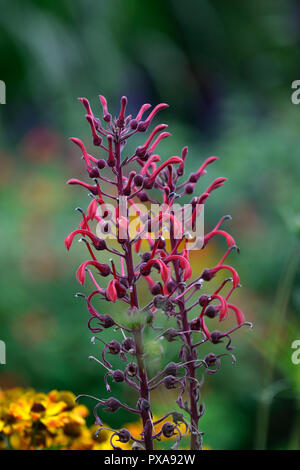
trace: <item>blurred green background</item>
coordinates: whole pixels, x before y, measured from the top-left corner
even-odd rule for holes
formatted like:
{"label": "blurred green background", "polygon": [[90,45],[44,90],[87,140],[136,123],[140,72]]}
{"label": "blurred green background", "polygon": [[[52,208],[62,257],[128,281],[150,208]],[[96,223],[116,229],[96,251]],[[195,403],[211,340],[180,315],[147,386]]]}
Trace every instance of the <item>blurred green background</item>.
{"label": "blurred green background", "polygon": [[[299,227],[300,171],[299,133],[300,107],[291,103],[291,82],[299,78],[300,6],[295,0],[254,0],[247,2],[207,0],[121,1],[64,0],[57,2],[46,0],[0,1],[0,22],[1,78],[7,86],[7,105],[0,105],[0,214],[1,254],[0,337],[7,345],[7,365],[0,365],[0,387],[30,386],[45,392],[54,388],[105,396],[101,369],[87,360],[88,354],[99,354],[98,346],[91,346],[85,304],[72,295],[79,289],[75,279],[75,269],[86,256],[85,248],[75,243],[70,253],[64,249],[63,239],[80,222],[74,207],[86,207],[88,200],[85,192],[64,183],[71,177],[85,177],[77,150],[67,139],[75,135],[90,143],[89,129],[78,96],[90,98],[95,113],[100,112],[98,93],[107,96],[111,110],[118,111],[120,95],[127,95],[132,114],[143,103],[168,102],[170,106],[158,119],[167,123],[173,136],[160,145],[161,158],[177,154],[184,145],[189,144],[189,170],[196,170],[207,156],[218,155],[221,159],[211,167],[199,191],[217,176],[226,176],[230,180],[210,198],[206,205],[205,222],[207,232],[226,213],[234,218],[226,227],[234,236],[241,250],[241,255],[232,254],[230,261],[239,271],[243,287],[236,297],[248,320],[255,323],[254,331],[240,330],[234,338],[238,363],[234,368],[227,360],[219,374],[207,377],[202,392],[207,411],[201,423],[205,443],[215,449],[271,448],[276,449],[300,449],[299,416],[300,367],[291,362],[291,343],[300,337],[299,319],[300,311]],[[218,260],[225,249],[222,240],[215,241],[205,253],[192,254],[193,267],[200,270]],[[171,392],[158,391],[152,400],[157,415],[168,409]],[[103,416],[106,422],[119,427],[129,419],[126,413]],[[135,403],[125,387],[113,385],[112,392],[130,403]],[[173,344],[166,351],[166,360],[176,359]],[[136,146],[142,143],[142,136],[135,139]]]}

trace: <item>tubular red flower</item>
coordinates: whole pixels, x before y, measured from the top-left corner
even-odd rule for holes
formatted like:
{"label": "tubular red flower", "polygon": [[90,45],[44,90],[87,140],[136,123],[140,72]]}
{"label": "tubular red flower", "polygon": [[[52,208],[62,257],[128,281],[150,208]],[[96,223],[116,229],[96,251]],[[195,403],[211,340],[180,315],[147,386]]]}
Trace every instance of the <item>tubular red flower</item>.
{"label": "tubular red flower", "polygon": [[237,324],[240,325],[241,325],[245,322],[245,318],[243,314],[239,308],[232,304],[228,304],[228,307],[232,310],[234,311],[236,318]]}
{"label": "tubular red flower", "polygon": [[150,135],[143,146],[142,147],[144,151],[147,150],[151,142],[155,135],[162,131],[168,127],[166,124],[159,124],[161,125],[157,125],[151,133]]}
{"label": "tubular red flower", "polygon": [[144,113],[147,110],[151,107],[151,104],[144,104],[140,109],[135,119],[137,120],[135,121],[140,121]]}
{"label": "tubular red flower", "polygon": [[197,172],[197,176],[200,177],[203,173],[203,172],[208,165],[215,161],[219,159],[218,157],[214,156],[207,158],[205,161],[198,170]]}
{"label": "tubular red flower", "polygon": [[73,178],[69,180],[68,179],[67,184],[74,185],[79,185],[89,190],[92,194],[96,195],[97,193],[97,186],[93,185],[88,185],[90,184],[85,183],[80,180]]}
{"label": "tubular red flower", "polygon": [[160,142],[162,140],[172,135],[171,133],[167,132],[162,132],[156,139],[150,147],[148,151],[150,155],[153,152],[156,147]]}
{"label": "tubular red flower", "polygon": [[74,237],[78,234],[80,234],[84,236],[88,236],[92,241],[94,243],[98,243],[96,242],[100,239],[98,237],[94,235],[91,231],[84,229],[77,229],[69,234],[66,238],[64,244],[65,242],[65,247],[69,250],[72,244]]}
{"label": "tubular red flower", "polygon": [[168,256],[164,259],[164,263],[166,264],[170,261],[177,260],[179,260],[181,265],[183,265],[185,270],[184,277],[184,281],[186,281],[192,277],[192,269],[189,262],[184,256],[180,255],[170,255],[172,256]]}
{"label": "tubular red flower", "polygon": [[97,268],[102,276],[106,276],[110,274],[111,273],[111,269],[110,268],[107,264],[103,264],[95,260],[90,260],[81,264],[78,269],[76,273],[76,279],[77,279],[79,283],[83,285],[85,281],[85,275],[86,271],[85,270],[88,265],[91,265]]}
{"label": "tubular red flower", "polygon": [[149,125],[156,114],[162,110],[169,107],[169,105],[165,103],[160,103],[155,107],[146,119],[145,122],[145,124]]}
{"label": "tubular red flower", "polygon": [[82,151],[83,156],[87,167],[87,169],[89,169],[91,168],[91,164],[89,160],[89,156],[86,151],[85,147],[83,143],[80,139],[73,137],[72,136],[69,140],[76,144]]}
{"label": "tubular red flower", "polygon": [[156,178],[159,173],[168,165],[173,164],[182,163],[182,159],[177,156],[172,156],[174,157],[171,157],[166,161],[151,175],[150,180],[151,182],[155,181]]}
{"label": "tubular red flower", "polygon": [[116,285],[118,281],[115,279],[114,279],[109,282],[106,290],[106,294],[109,301],[116,302],[117,298],[118,298],[118,294],[117,290]]}
{"label": "tubular red flower", "polygon": [[221,230],[213,230],[213,231],[206,235],[205,234],[204,241],[204,245],[206,245],[211,238],[216,235],[220,235],[224,237],[226,240],[228,247],[234,246],[235,245],[235,241],[233,237],[225,231]]}
{"label": "tubular red flower", "polygon": [[163,282],[165,283],[169,280],[171,276],[170,271],[162,260],[158,259],[151,259],[146,263],[147,268],[149,268],[155,264],[156,264],[159,266],[160,270],[160,274]]}
{"label": "tubular red flower", "polygon": [[220,321],[227,317],[228,313],[228,309],[226,300],[221,296],[217,294],[213,294],[212,296],[211,294],[211,299],[218,299],[220,302]]}

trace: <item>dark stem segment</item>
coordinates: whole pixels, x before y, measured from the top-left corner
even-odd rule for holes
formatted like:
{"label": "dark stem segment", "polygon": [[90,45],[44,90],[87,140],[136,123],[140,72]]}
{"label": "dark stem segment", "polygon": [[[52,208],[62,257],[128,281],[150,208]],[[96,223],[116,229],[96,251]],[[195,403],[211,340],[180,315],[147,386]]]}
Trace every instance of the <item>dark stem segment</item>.
{"label": "dark stem segment", "polygon": [[[143,330],[142,325],[136,328],[133,334],[135,340],[137,364],[138,366],[140,381],[140,398],[141,414],[143,425],[143,435],[146,450],[153,450],[153,425],[151,415],[151,410],[144,403],[150,403],[150,398],[149,387],[144,357]],[[122,244],[125,251],[125,262],[126,262],[129,287],[132,293],[132,302],[134,307],[139,308],[138,297],[135,282],[134,265],[133,261],[132,248],[129,240],[128,240]],[[121,154],[120,143],[118,139],[115,140],[115,148],[116,164],[118,195],[123,196],[123,187],[121,161]]]}
{"label": "dark stem segment", "polygon": [[[199,393],[197,389],[196,374],[196,369],[195,362],[188,362],[197,359],[197,350],[193,348],[192,339],[192,333],[188,331],[190,330],[188,319],[188,314],[185,305],[184,295],[179,302],[182,324],[182,331],[184,332],[185,342],[187,348],[185,360],[188,364],[186,364],[187,374],[190,378],[187,380],[188,388],[190,411],[191,438],[190,445],[190,450],[201,450],[202,446],[201,438],[199,440],[198,427],[199,420],[198,407]],[[173,264],[176,278],[177,284],[181,283],[180,266],[178,260],[174,260]],[[175,249],[176,243],[171,229],[170,237],[172,249]]]}

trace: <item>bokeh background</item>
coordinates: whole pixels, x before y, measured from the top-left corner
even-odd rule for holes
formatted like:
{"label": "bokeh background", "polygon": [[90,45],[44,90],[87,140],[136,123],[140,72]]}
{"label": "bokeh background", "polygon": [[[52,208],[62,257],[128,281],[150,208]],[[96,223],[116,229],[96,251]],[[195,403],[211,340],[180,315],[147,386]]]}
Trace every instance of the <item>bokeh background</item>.
{"label": "bokeh background", "polygon": [[[299,319],[300,311],[299,227],[300,167],[299,141],[300,107],[291,103],[291,82],[299,78],[300,8],[296,0],[253,0],[249,2],[206,0],[99,1],[84,0],[52,2],[48,0],[1,1],[0,29],[1,75],[7,86],[7,105],[0,105],[0,215],[1,253],[0,338],[7,343],[7,365],[0,365],[0,386],[6,388],[18,385],[44,391],[63,389],[105,396],[102,370],[87,359],[88,355],[100,353],[96,346],[91,346],[84,303],[73,297],[76,291],[75,268],[86,256],[85,248],[75,243],[70,254],[64,248],[64,237],[80,222],[74,207],[88,205],[86,192],[65,185],[67,178],[84,176],[77,149],[67,140],[70,135],[89,141],[90,134],[78,96],[90,98],[95,113],[100,110],[97,94],[107,95],[111,109],[118,110],[120,95],[127,94],[132,112],[143,103],[169,102],[170,108],[160,116],[160,122],[167,122],[173,137],[163,142],[160,148],[162,157],[177,154],[184,145],[189,144],[189,170],[197,169],[206,156],[216,155],[222,158],[210,168],[199,190],[216,176],[226,176],[230,180],[208,200],[204,221],[208,230],[226,213],[233,217],[226,227],[235,237],[241,249],[240,255],[233,254],[230,261],[239,271],[243,288],[235,295],[248,320],[255,324],[254,331],[240,330],[234,339],[238,361],[235,367],[225,360],[223,369],[215,376],[208,376],[203,387],[203,398],[207,411],[201,422],[206,444],[215,449],[239,449],[250,448],[291,449],[300,448],[299,417],[300,366],[291,362],[291,343],[300,337]],[[222,240],[215,240],[205,252],[192,253],[193,268],[200,271],[218,259],[225,249]],[[168,409],[171,392],[158,391],[152,400],[157,415]],[[119,413],[103,417],[110,425],[121,426],[130,418],[127,414]],[[131,404],[135,402],[124,386],[113,386],[113,392]],[[175,348],[166,348],[166,360],[175,359]]]}

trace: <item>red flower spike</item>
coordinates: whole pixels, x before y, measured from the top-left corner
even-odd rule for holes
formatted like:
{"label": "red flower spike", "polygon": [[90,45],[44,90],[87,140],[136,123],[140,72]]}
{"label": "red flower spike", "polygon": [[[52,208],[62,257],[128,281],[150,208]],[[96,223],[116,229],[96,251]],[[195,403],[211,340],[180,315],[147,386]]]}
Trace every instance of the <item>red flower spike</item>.
{"label": "red flower spike", "polygon": [[[164,380],[160,378],[167,368],[163,369],[150,380],[143,356],[144,344],[144,334],[148,328],[160,329],[159,321],[160,309],[168,316],[175,319],[174,328],[168,328],[171,341],[180,336],[182,341],[178,349],[179,367],[185,368],[185,372],[177,376],[174,386],[181,389],[177,403],[182,409],[186,408],[183,399],[183,392],[187,392],[188,407],[191,411],[191,421],[185,425],[196,430],[191,436],[191,449],[201,449],[201,436],[197,432],[199,419],[202,415],[202,409],[198,402],[197,383],[188,377],[195,377],[197,368],[205,363],[199,359],[198,349],[204,341],[210,340],[213,345],[220,343],[224,337],[228,336],[227,351],[231,350],[231,334],[245,324],[244,314],[234,305],[229,303],[229,297],[239,285],[239,277],[235,269],[224,263],[232,249],[238,249],[232,236],[220,228],[222,223],[228,216],[223,217],[211,231],[203,237],[203,248],[215,236],[222,236],[228,245],[227,249],[217,265],[209,269],[204,269],[200,277],[192,280],[192,269],[189,261],[188,240],[184,235],[181,220],[174,215],[174,202],[177,196],[189,194],[197,190],[196,184],[200,177],[206,173],[209,165],[218,159],[213,156],[208,158],[183,183],[177,182],[184,173],[188,148],[184,147],[181,152],[181,158],[174,156],[162,163],[158,154],[152,156],[161,140],[171,135],[164,124],[156,126],[143,145],[139,145],[131,156],[122,154],[125,144],[130,137],[140,132],[145,132],[158,112],[168,106],[164,103],[157,105],[145,119],[144,114],[151,106],[145,103],[138,112],[135,119],[130,115],[126,116],[127,98],[122,96],[120,111],[114,120],[109,112],[105,97],[99,95],[106,127],[101,126],[100,119],[95,118],[88,101],[84,98],[79,99],[85,108],[94,143],[108,152],[108,162],[89,155],[80,139],[70,139],[81,149],[89,177],[97,183],[89,184],[77,179],[68,180],[68,184],[79,185],[87,189],[93,197],[85,213],[79,209],[83,217],[77,229],[66,237],[65,246],[69,250],[76,235],[81,235],[90,253],[89,260],[80,265],[76,274],[77,280],[84,285],[86,272],[93,283],[94,290],[87,298],[82,294],[86,301],[90,315],[88,326],[94,334],[115,326],[122,330],[124,338],[122,345],[115,340],[109,342],[119,345],[115,352],[111,352],[104,340],[103,365],[112,368],[105,358],[105,353],[119,354],[119,360],[132,361],[134,374],[139,378],[139,385],[121,372],[121,379],[139,393],[138,407],[132,409],[118,401],[117,405],[140,415],[144,424],[140,442],[146,450],[153,450],[153,424],[151,420],[152,410],[143,394],[144,390],[152,391]],[[119,216],[119,206],[114,209],[117,222],[111,225],[103,211],[113,216],[114,212],[105,207],[106,197],[118,201],[121,196],[126,196],[129,204],[139,214],[139,208],[134,202],[135,195],[141,202],[155,202],[149,192],[153,187],[157,190],[154,198],[160,195],[160,203],[165,203],[157,216],[141,223],[131,239],[128,228],[128,220]],[[132,315],[147,308],[146,320],[141,326],[138,321],[133,328],[117,324],[109,314],[100,315],[91,304],[91,299],[97,294],[103,300],[115,302],[120,298],[129,307]],[[195,230],[195,221],[211,192],[222,186],[227,179],[222,177],[214,180],[203,194],[191,199],[192,213],[189,220]],[[229,331],[222,332],[215,330],[211,334],[205,323],[206,318],[215,319],[218,315],[220,321],[226,320],[229,311],[234,313],[237,325]],[[104,232],[114,227],[125,230],[127,238],[119,231],[116,238],[117,249],[108,247],[105,240],[97,237],[90,221],[98,222]],[[209,281],[221,270],[229,271],[232,277],[221,282],[213,294],[209,295],[204,291],[205,281]],[[104,250],[120,256],[120,275],[112,262],[112,266],[100,263],[94,255]],[[138,288],[138,281],[144,276],[154,299],[145,307]],[[100,287],[89,267],[104,277],[113,274],[106,289]],[[138,253],[143,247],[142,236],[149,245],[141,256],[141,261],[135,265],[131,247]],[[205,366],[215,366],[208,373],[217,372],[221,366],[221,358],[224,354],[212,355],[213,363]],[[189,311],[200,306],[201,312],[189,322]],[[161,279],[157,282],[150,277],[153,267],[158,270]],[[111,168],[112,177],[106,177],[100,173],[106,166]],[[167,225],[170,245],[160,236]],[[101,193],[98,179],[106,182],[105,193]],[[171,371],[165,375],[175,376],[177,367],[171,364]],[[136,163],[135,171],[128,171],[128,164]],[[205,335],[205,340],[198,340],[197,331]],[[98,400],[96,408],[103,404],[108,400]],[[115,373],[112,369],[109,373],[116,382]],[[106,136],[107,140],[106,148],[101,142]],[[224,286],[230,281],[230,288],[225,291]],[[99,214],[98,207],[102,210],[103,218]],[[136,337],[141,347],[136,347]],[[151,230],[156,233],[153,241]],[[166,340],[168,335],[161,334]],[[201,287],[201,296],[197,295]]]}

